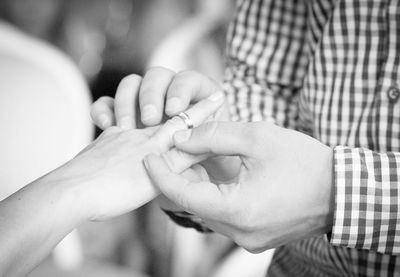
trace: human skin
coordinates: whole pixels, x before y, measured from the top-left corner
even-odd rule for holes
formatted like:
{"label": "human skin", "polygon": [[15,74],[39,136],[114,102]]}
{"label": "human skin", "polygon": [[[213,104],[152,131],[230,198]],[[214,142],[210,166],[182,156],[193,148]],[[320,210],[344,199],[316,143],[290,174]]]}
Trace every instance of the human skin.
{"label": "human skin", "polygon": [[[175,116],[186,110],[191,106],[205,99],[211,95],[222,91],[221,86],[217,82],[206,76],[197,72],[189,70],[178,72],[162,67],[153,67],[147,70],[143,77],[138,75],[133,74],[126,77],[122,80],[117,91],[114,98],[106,96],[100,98],[92,105],[91,114],[94,123],[101,129],[105,129],[111,126],[118,126],[124,129],[132,129],[140,127],[151,127],[162,123],[168,118]],[[201,165],[205,168],[209,177],[213,180],[222,182],[231,180],[237,176],[240,164],[238,159],[234,157],[224,157],[220,156],[202,161]],[[224,103],[211,120],[229,121],[229,114],[226,101]],[[183,210],[161,195],[158,199],[160,206],[164,209],[178,211]]]}
{"label": "human skin", "polygon": [[[187,147],[175,139],[175,145],[180,151],[192,156],[193,162],[197,154],[211,182],[206,179],[198,185],[174,173],[183,166],[176,161],[170,161],[166,155],[149,157],[149,174],[166,197],[161,198],[163,207],[175,210],[186,210],[204,218],[205,222],[213,229],[232,238],[240,245],[252,252],[257,252],[299,239],[322,234],[330,230],[333,218],[332,176],[332,150],[314,139],[298,132],[287,130],[265,122],[240,124],[223,122],[213,123],[208,122],[193,131],[193,147]],[[109,126],[114,124],[133,128],[136,121],[141,121],[145,125],[157,124],[162,121],[163,114],[171,117],[220,88],[217,83],[196,72],[186,71],[176,73],[164,68],[151,68],[139,83],[127,85],[123,96],[117,94],[115,98],[104,98],[93,104],[92,113],[93,120],[101,127],[101,117]],[[226,105],[213,121],[227,121]],[[152,117],[146,113],[148,105],[152,105]],[[156,164],[155,168],[166,169],[163,173],[152,169],[152,164]],[[222,190],[221,195],[213,195],[215,188]],[[138,100],[139,114],[134,108]],[[127,89],[133,86],[140,89]],[[123,102],[119,99],[131,99]],[[176,138],[183,134],[177,133]]]}
{"label": "human skin", "polygon": [[240,173],[232,183],[210,182],[206,180],[194,182],[170,170],[173,161],[167,161],[169,156],[152,154],[145,158],[147,170],[154,183],[166,197],[187,211],[201,217],[208,227],[231,238],[239,245],[251,252],[259,252],[298,240],[326,234],[332,228],[334,204],[332,185],[332,149],[314,139],[299,132],[288,130],[266,122],[248,123],[222,122],[208,122],[193,130],[180,131],[175,134],[175,146],[178,150],[193,155],[234,155],[240,157],[241,162]]}
{"label": "human skin", "polygon": [[[124,129],[116,126],[108,128],[101,136],[83,150],[74,158],[55,170],[29,184],[4,200],[0,202],[0,276],[24,276],[46,257],[59,241],[73,229],[85,222],[105,220],[133,210],[150,201],[160,193],[152,184],[143,165],[143,156],[153,152],[159,153],[168,152],[169,159],[176,162],[182,167],[176,172],[181,172],[190,179],[196,180],[198,175],[194,174],[196,166],[186,170],[189,164],[198,160],[194,155],[191,161],[190,156],[173,149],[172,137],[175,132],[187,128],[182,119],[178,117],[173,117],[162,125],[144,129]],[[195,105],[186,111],[190,116],[196,126],[203,122],[220,108],[224,100],[222,94],[214,94]]]}

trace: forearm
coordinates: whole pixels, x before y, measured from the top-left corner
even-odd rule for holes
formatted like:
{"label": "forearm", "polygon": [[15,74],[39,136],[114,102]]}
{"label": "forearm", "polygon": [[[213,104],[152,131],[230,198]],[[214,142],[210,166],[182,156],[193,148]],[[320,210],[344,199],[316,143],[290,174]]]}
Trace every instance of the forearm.
{"label": "forearm", "polygon": [[37,180],[18,191],[6,199],[0,202],[0,276],[24,276],[36,266],[40,261],[44,259],[62,238],[83,221],[83,217],[79,208],[75,201],[72,191],[73,186],[64,181],[52,181],[52,172],[50,174]]}

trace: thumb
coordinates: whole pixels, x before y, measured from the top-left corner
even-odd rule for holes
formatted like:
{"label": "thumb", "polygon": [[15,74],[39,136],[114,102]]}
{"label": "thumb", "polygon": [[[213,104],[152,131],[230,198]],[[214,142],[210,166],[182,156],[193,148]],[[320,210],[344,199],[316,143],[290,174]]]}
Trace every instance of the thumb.
{"label": "thumb", "polygon": [[176,132],[174,136],[174,144],[177,149],[192,154],[204,154],[229,155],[250,156],[252,147],[254,143],[252,131],[247,124],[235,122],[221,122],[214,121],[210,122],[207,122],[191,130],[184,130]]}
{"label": "thumb", "polygon": [[192,182],[182,176],[171,171],[161,156],[151,154],[145,157],[144,162],[146,168],[149,175],[152,180],[154,185],[158,187],[161,192],[172,201],[186,210],[203,218],[207,218],[212,219],[220,217],[219,213],[226,211],[224,207],[224,197],[218,186],[212,183],[203,181],[195,182],[197,181]]}

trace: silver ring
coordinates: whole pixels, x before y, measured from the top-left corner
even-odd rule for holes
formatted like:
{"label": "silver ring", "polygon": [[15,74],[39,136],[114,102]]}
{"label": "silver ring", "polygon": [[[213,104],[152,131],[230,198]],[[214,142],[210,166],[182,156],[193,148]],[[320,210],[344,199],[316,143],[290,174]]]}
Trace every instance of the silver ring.
{"label": "silver ring", "polygon": [[193,126],[193,122],[187,113],[183,112],[182,112],[177,116],[179,117],[183,120],[186,125],[188,129],[193,129],[194,125]]}

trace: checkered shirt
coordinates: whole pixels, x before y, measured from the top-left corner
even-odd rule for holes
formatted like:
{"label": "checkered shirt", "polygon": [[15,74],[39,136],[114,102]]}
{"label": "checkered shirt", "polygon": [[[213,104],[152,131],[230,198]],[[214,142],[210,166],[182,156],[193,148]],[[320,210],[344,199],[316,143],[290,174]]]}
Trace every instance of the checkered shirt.
{"label": "checkered shirt", "polygon": [[400,89],[400,0],[238,0],[236,15],[230,26],[227,49],[227,67],[224,86],[230,105],[232,118],[236,121],[267,121],[311,135],[334,149],[334,175],[335,208],[333,229],[330,235],[296,242],[277,248],[267,276],[400,276]]}

